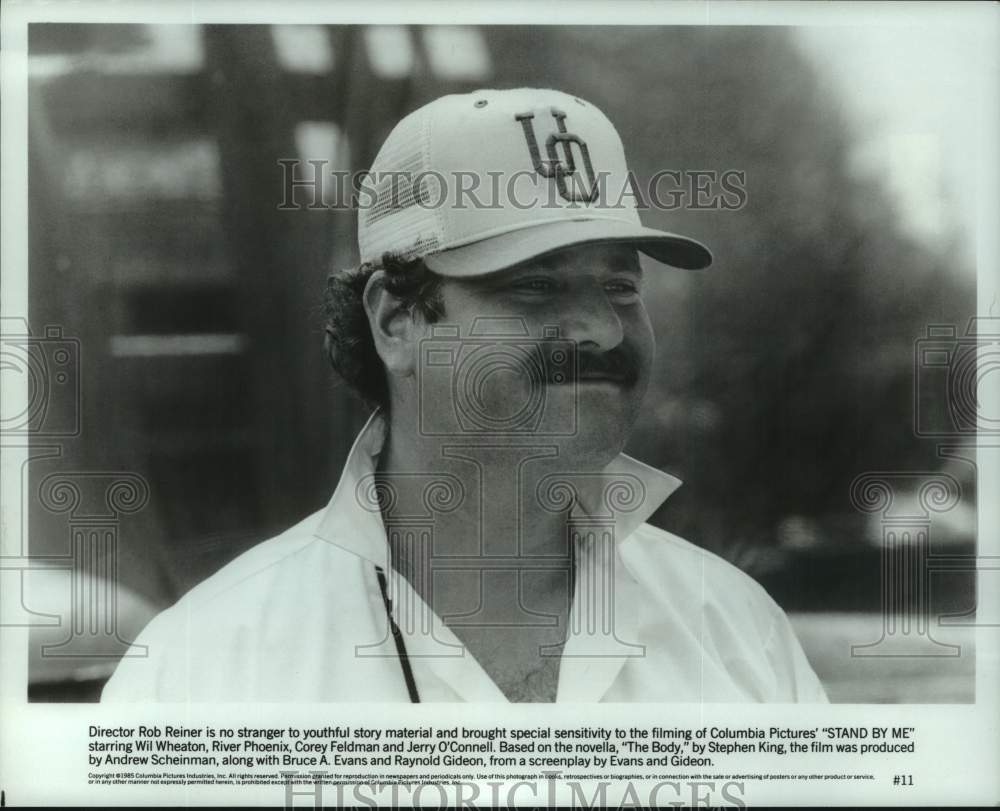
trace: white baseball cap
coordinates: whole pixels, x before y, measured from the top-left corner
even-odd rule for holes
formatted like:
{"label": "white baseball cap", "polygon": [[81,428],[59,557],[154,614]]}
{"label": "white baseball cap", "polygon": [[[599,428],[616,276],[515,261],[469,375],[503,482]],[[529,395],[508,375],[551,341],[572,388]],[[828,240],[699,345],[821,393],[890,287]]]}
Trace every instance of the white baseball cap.
{"label": "white baseball cap", "polygon": [[642,226],[621,140],[610,120],[593,105],[574,96],[550,89],[521,88],[506,90],[487,89],[441,97],[404,117],[388,135],[361,187],[358,238],[361,261],[379,264],[386,251],[405,259],[423,258],[430,270],[451,277],[476,276],[494,272],[568,246],[589,243],[624,243],[665,264],[687,269],[706,268],[713,260],[707,248],[691,238]]}

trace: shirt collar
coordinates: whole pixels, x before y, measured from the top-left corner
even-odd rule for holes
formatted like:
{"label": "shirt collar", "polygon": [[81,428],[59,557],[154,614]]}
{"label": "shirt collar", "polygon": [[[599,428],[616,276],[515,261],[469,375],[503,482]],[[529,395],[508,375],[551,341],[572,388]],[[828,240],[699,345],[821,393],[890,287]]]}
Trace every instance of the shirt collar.
{"label": "shirt collar", "polygon": [[[317,538],[345,549],[379,566],[389,569],[389,549],[374,488],[373,476],[386,439],[387,425],[381,410],[376,410],[365,424],[351,448],[340,479],[316,532]],[[567,480],[579,497],[570,511],[570,521],[596,522],[613,525],[615,537],[621,542],[628,538],[683,482],[621,452],[598,476],[577,477],[573,475],[547,477],[552,488]]]}

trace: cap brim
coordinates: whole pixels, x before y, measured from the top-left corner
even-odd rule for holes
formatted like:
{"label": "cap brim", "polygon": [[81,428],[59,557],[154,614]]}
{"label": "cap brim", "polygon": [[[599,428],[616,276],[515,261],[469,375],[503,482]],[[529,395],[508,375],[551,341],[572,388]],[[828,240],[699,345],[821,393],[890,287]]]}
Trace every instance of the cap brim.
{"label": "cap brim", "polygon": [[466,245],[426,255],[424,261],[428,268],[441,275],[453,277],[474,277],[502,270],[566,247],[591,243],[627,243],[655,260],[677,268],[693,270],[709,267],[713,256],[703,244],[689,238],[619,220],[601,219],[556,221],[535,225],[491,237]]}

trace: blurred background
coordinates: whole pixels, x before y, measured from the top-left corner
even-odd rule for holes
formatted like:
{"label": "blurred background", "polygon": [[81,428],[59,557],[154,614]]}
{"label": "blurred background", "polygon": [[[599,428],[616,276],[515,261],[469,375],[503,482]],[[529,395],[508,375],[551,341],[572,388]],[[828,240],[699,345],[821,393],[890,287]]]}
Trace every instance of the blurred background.
{"label": "blurred background", "polygon": [[[366,411],[328,369],[322,350],[321,294],[328,271],[357,263],[354,214],[347,209],[279,209],[285,190],[279,159],[320,160],[345,171],[366,169],[390,128],[403,115],[438,95],[483,87],[552,86],[589,99],[616,123],[638,178],[663,170],[745,171],[746,205],[738,210],[645,211],[645,224],[689,234],[711,246],[716,260],[710,271],[650,273],[647,303],[659,339],[656,380],[628,452],[685,480],[652,521],[734,562],[760,581],[790,614],[808,654],[834,701],[974,701],[974,573],[959,562],[975,552],[976,460],[966,449],[948,450],[915,426],[915,396],[940,436],[958,436],[943,377],[926,377],[914,350],[931,325],[951,325],[957,347],[975,308],[970,196],[961,184],[963,167],[975,167],[976,49],[960,35],[921,41],[919,31],[737,27],[182,26],[33,24],[29,27],[30,328],[78,353],[79,429],[53,444],[38,439],[25,475],[31,520],[30,554],[47,568],[35,573],[24,606],[34,620],[30,698],[43,701],[95,700],[123,649],[151,616],[252,545],[325,505]],[[932,573],[918,613],[956,617],[915,655],[851,656],[851,646],[875,643],[885,634],[886,526],[899,518],[852,503],[852,481],[869,471],[898,471],[894,505],[914,529],[898,543],[923,544],[913,561],[944,554],[960,564]],[[108,646],[69,617],[116,577],[117,643]],[[947,509],[925,510],[919,488],[932,475],[957,485]],[[140,491],[125,507],[106,496],[116,474]],[[76,481],[77,502],[59,501],[52,476]],[[73,554],[79,566],[71,586],[64,562]]]}

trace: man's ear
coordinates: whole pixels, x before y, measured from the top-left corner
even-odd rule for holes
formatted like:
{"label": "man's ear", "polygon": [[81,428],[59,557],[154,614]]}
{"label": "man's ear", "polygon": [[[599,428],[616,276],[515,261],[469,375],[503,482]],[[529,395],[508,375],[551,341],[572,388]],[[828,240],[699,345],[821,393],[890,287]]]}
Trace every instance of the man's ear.
{"label": "man's ear", "polygon": [[404,306],[400,299],[385,289],[385,270],[375,270],[366,284],[363,294],[363,302],[377,352],[389,373],[404,376],[414,374],[417,351],[417,342],[423,335],[424,320],[414,307]]}

